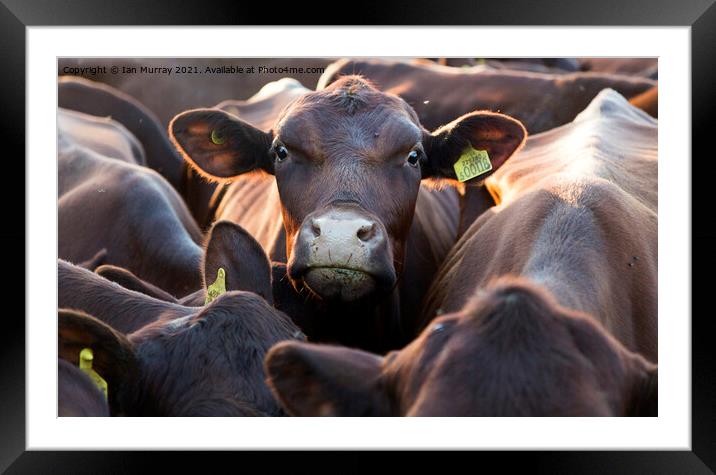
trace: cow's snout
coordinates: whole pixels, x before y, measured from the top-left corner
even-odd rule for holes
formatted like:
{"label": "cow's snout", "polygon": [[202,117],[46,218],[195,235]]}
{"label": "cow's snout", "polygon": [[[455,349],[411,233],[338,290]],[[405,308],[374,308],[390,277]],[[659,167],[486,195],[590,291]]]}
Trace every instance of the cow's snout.
{"label": "cow's snout", "polygon": [[307,286],[317,294],[326,299],[339,299],[349,301],[360,299],[381,289],[393,286],[396,279],[390,243],[385,227],[378,219],[356,206],[342,206],[328,208],[312,214],[305,219],[296,238],[289,264],[289,274],[294,280],[302,279]]}
{"label": "cow's snout", "polygon": [[[330,240],[348,245],[363,247],[365,242],[368,246],[380,245],[385,239],[384,232],[378,226],[376,222],[360,217],[343,217],[338,213],[310,219],[309,225],[315,241],[322,236],[325,236],[324,240]],[[356,238],[361,242],[356,242]]]}

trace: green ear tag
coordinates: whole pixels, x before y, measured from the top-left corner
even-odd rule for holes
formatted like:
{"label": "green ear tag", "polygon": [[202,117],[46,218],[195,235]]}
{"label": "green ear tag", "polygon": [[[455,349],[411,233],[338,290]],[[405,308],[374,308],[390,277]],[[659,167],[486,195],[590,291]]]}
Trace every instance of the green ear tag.
{"label": "green ear tag", "polygon": [[225,138],[219,135],[216,131],[217,130],[212,130],[211,136],[211,140],[214,144],[219,145],[221,145],[225,143]]}
{"label": "green ear tag", "polygon": [[489,156],[486,150],[476,150],[469,144],[458,160],[454,164],[454,168],[457,178],[461,183],[484,174],[492,170],[492,165],[490,161]]}
{"label": "green ear tag", "polygon": [[79,357],[79,368],[88,375],[93,382],[103,394],[107,401],[108,387],[107,382],[96,372],[92,369],[93,357],[93,351],[89,348],[85,348],[81,350]]}
{"label": "green ear tag", "polygon": [[219,296],[226,292],[225,274],[225,270],[223,268],[219,268],[217,274],[217,278],[214,283],[208,286],[206,293],[205,305],[209,303],[215,299]]}

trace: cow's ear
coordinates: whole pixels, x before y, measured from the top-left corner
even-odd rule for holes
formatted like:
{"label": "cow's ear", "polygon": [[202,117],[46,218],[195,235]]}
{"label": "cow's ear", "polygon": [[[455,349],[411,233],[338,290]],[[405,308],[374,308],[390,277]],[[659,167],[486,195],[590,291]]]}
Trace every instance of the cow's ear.
{"label": "cow's ear", "polygon": [[602,325],[585,316],[578,316],[574,315],[564,320],[577,347],[599,372],[602,376],[602,383],[607,387],[613,387],[619,393],[614,396],[620,404],[622,415],[633,416],[656,416],[658,403],[658,367],[639,354],[633,352],[625,347],[605,330]]}
{"label": "cow's ear", "polygon": [[383,358],[366,352],[341,347],[293,342],[283,342],[274,346],[267,354],[265,361],[265,368],[270,388],[288,413],[297,416],[372,416],[389,415],[389,403],[387,395],[381,388],[379,380]]}
{"label": "cow's ear", "polygon": [[[524,144],[527,133],[521,122],[509,116],[492,112],[480,111],[467,114],[440,128],[431,134],[424,132],[424,142],[427,158],[422,169],[423,178],[441,178],[466,180],[471,179],[483,180],[504,164]],[[476,160],[467,172],[458,177],[455,168],[456,162],[460,161],[458,168],[465,164],[465,159],[473,156]]]}
{"label": "cow's ear", "polygon": [[74,365],[79,365],[80,352],[86,348],[92,349],[92,369],[107,382],[110,407],[116,408],[118,391],[126,391],[128,385],[137,378],[138,370],[138,360],[131,342],[123,335],[101,321],[85,313],[73,310],[61,309],[58,312],[58,349],[59,357]]}
{"label": "cow's ear", "polygon": [[174,117],[169,126],[169,135],[186,160],[205,177],[212,179],[234,177],[251,171],[260,170],[273,174],[273,162],[270,151],[273,134],[264,132],[224,111],[216,109],[197,109],[184,112]]}
{"label": "cow's ear", "polygon": [[219,221],[214,224],[209,233],[204,257],[203,270],[204,288],[215,282],[220,268],[224,269],[225,287],[227,291],[237,290],[254,292],[273,304],[271,281],[271,265],[265,252],[259,243],[245,230],[239,225],[226,221]]}

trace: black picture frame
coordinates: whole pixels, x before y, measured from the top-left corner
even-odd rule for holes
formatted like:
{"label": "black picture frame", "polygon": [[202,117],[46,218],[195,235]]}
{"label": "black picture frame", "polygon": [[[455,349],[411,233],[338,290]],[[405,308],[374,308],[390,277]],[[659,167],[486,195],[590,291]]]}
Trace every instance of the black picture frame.
{"label": "black picture frame", "polygon": [[[32,285],[17,248],[23,247],[25,257],[33,251],[25,245],[25,181],[32,178],[25,175],[25,136],[26,28],[30,26],[131,25],[281,25],[288,21],[312,25],[470,25],[691,26],[692,108],[692,155],[707,153],[716,80],[713,49],[716,45],[716,7],[713,0],[570,0],[475,2],[465,0],[449,3],[424,0],[382,2],[376,5],[348,4],[336,9],[326,2],[282,4],[278,12],[269,13],[264,2],[239,2],[198,0],[144,2],[140,0],[0,0],[0,99],[0,129],[6,184],[1,187],[5,222],[0,237],[5,252],[3,258],[8,270],[6,308],[0,335],[0,470],[16,473],[89,473],[146,471],[149,457],[166,469],[179,463],[184,469],[206,467],[206,453],[163,452],[152,456],[146,452],[70,452],[26,451],[25,372],[25,324],[19,313],[25,314],[25,299],[16,295],[21,270],[24,285]],[[708,173],[694,173],[692,159],[692,256],[692,301],[692,351],[692,451],[630,451],[472,452],[459,454],[459,459],[475,458],[509,468],[520,465],[536,473],[713,473],[716,469],[716,354],[712,350],[712,333],[707,330],[709,315],[696,313],[711,283],[706,270],[716,267],[716,221],[711,218]],[[286,463],[303,468],[339,467],[359,472],[374,469],[376,455],[363,452],[332,452],[321,456],[321,464],[304,465],[306,453],[289,453]],[[266,464],[266,453],[211,453],[211,467],[247,467]],[[427,454],[414,452],[405,457],[422,464]],[[686,318],[690,315],[661,315],[662,318]],[[317,16],[319,12],[332,12],[332,16]],[[450,465],[463,462],[467,460],[452,460]],[[6,311],[14,306],[20,311]],[[681,160],[685,157],[666,157]]]}

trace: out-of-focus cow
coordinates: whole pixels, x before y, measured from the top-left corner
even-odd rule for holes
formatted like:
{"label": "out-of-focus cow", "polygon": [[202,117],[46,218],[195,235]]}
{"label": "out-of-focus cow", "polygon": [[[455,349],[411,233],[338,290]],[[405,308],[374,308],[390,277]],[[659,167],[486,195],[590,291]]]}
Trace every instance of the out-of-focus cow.
{"label": "out-of-focus cow", "polygon": [[227,291],[203,307],[188,307],[155,299],[146,295],[126,289],[89,271],[60,260],[58,264],[59,306],[68,310],[59,314],[59,357],[76,366],[81,351],[86,347],[94,352],[93,369],[107,382],[109,405],[112,415],[142,416],[236,416],[281,415],[281,411],[265,384],[262,363],[265,352],[274,344],[285,339],[305,338],[285,314],[276,310],[254,292]]}
{"label": "out-of-focus cow", "polygon": [[[156,172],[146,167],[134,165],[132,157],[108,157],[84,146],[74,137],[78,128],[75,124],[80,114],[59,109],[58,114],[58,203],[59,257],[74,262],[87,261],[101,251],[106,251],[104,262],[125,267],[144,279],[177,296],[182,296],[201,287],[200,265],[202,253],[201,245],[202,235],[181,198],[168,182]],[[80,136],[92,137],[97,129],[96,119],[84,114],[85,119]],[[72,133],[67,132],[66,122],[68,117],[72,120]]]}
{"label": "out-of-focus cow", "polygon": [[[104,119],[107,123],[123,125],[141,144],[144,152],[142,161],[136,164],[144,165],[156,171],[167,180],[182,197],[200,227],[205,230],[211,223],[207,221],[211,211],[212,198],[216,192],[216,186],[201,178],[181,157],[169,139],[165,127],[161,126],[156,116],[139,101],[125,93],[105,84],[77,77],[63,76],[58,80],[58,104],[60,108],[77,111],[93,116],[99,121]],[[103,143],[113,140],[106,135],[99,136],[97,127],[93,128],[91,134],[84,131],[81,122],[78,126],[79,134],[72,135],[74,140],[99,153],[117,158],[113,155],[105,153]],[[68,122],[69,112],[63,112],[63,124]]]}
{"label": "out-of-focus cow", "polygon": [[469,68],[455,68],[417,62],[342,59],[327,67],[316,88],[320,90],[345,75],[358,74],[373,82],[382,91],[397,94],[412,106],[425,127],[432,128],[441,126],[451,121],[454,117],[476,110],[486,109],[507,114],[521,121],[530,134],[541,132],[569,122],[590,103],[593,98],[604,88],[612,88],[627,98],[637,95],[656,85],[656,81],[644,78],[605,73],[593,73],[549,74],[521,71],[499,70],[480,65]]}

